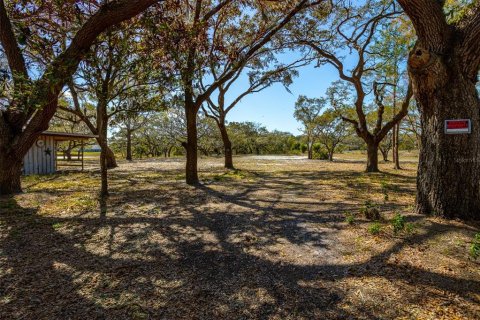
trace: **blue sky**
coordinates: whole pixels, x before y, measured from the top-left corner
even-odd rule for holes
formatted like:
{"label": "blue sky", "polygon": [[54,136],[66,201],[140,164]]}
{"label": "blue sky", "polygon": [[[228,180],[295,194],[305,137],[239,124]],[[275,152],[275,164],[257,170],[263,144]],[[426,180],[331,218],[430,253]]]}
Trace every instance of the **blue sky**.
{"label": "blue sky", "polygon": [[[294,81],[290,88],[291,93],[287,92],[281,84],[277,84],[262,91],[245,97],[227,116],[227,121],[251,121],[260,123],[270,130],[288,131],[296,135],[300,133],[301,124],[296,121],[293,116],[295,103],[299,95],[305,95],[309,97],[317,97],[324,96],[327,89],[333,81],[338,80],[338,72],[334,67],[327,65],[316,69],[313,64],[299,69],[300,74]],[[240,78],[231,89],[227,95],[227,102],[233,99],[243,92],[244,89],[248,87],[248,78],[245,76]],[[290,53],[284,58],[294,57]]]}

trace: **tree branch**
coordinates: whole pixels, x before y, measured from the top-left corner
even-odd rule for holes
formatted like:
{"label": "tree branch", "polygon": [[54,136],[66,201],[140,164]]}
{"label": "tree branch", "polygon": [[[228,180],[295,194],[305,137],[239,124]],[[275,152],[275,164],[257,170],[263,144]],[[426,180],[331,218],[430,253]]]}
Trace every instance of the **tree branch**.
{"label": "tree branch", "polygon": [[392,120],[385,124],[383,128],[380,130],[376,136],[377,141],[381,141],[395,125],[401,121],[408,113],[408,109],[410,104],[410,101],[413,95],[413,90],[411,81],[409,81],[408,90],[399,112],[394,116]]}
{"label": "tree branch", "polygon": [[471,78],[476,80],[478,72],[480,68],[480,2],[477,2],[468,12],[459,24],[460,31],[463,33],[462,51],[462,59],[464,70],[469,76]]}
{"label": "tree branch", "polygon": [[24,58],[22,54],[17,41],[14,34],[10,20],[5,9],[4,0],[0,0],[0,41],[5,52],[8,62],[10,70],[16,79],[15,74],[24,76],[24,77],[28,78],[27,70]]}
{"label": "tree branch", "polygon": [[451,36],[451,32],[450,27],[447,23],[443,10],[442,4],[438,3],[441,1],[429,0],[397,0],[409,17],[413,24],[420,42],[425,48],[434,52],[434,53],[441,54],[447,49],[448,40]]}
{"label": "tree branch", "polygon": [[79,63],[88,51],[98,35],[110,27],[133,17],[147,9],[147,8],[162,0],[139,0],[135,1],[125,0],[118,0],[107,4],[101,7],[98,12],[91,16],[78,32],[72,40],[69,47],[59,56],[53,61],[44,74],[37,83],[32,97],[42,108],[36,111],[15,145],[16,153],[21,157],[25,154],[41,132],[48,128],[48,123],[53,116],[57,108],[58,96],[63,87],[77,69]]}

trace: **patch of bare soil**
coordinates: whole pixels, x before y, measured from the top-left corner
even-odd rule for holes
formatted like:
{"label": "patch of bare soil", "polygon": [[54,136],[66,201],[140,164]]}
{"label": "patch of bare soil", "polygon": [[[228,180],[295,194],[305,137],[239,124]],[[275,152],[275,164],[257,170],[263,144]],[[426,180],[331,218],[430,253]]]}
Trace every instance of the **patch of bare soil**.
{"label": "patch of bare soil", "polygon": [[[202,184],[195,188],[183,184],[183,159],[147,160],[124,163],[110,172],[111,196],[106,203],[97,201],[98,175],[96,171],[24,179],[25,194],[0,199],[0,319],[478,319],[480,315],[480,264],[469,258],[468,247],[480,225],[430,218],[412,213],[415,183],[415,163],[407,163],[402,171],[390,170],[391,164],[382,164],[383,174],[365,174],[363,162],[349,159],[332,163],[285,157],[240,157],[235,159],[238,171],[223,171],[221,159],[202,159],[200,163]],[[366,204],[377,206],[383,217],[378,224],[378,233],[372,234],[372,223],[358,213]],[[405,216],[407,227],[395,234],[390,221],[396,212]],[[346,215],[352,217],[351,224],[345,222]]]}

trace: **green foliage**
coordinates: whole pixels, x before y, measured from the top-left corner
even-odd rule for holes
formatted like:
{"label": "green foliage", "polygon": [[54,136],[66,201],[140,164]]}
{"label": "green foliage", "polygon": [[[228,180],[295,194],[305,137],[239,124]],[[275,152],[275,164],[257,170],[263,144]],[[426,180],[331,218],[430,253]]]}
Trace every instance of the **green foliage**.
{"label": "green foliage", "polygon": [[52,223],[52,227],[55,231],[56,230],[60,229],[63,225],[62,223],[58,222],[53,224]]}
{"label": "green foliage", "polygon": [[445,0],[444,3],[444,11],[448,21],[450,24],[454,24],[460,22],[476,4],[476,1],[460,0]]}
{"label": "green foliage", "polygon": [[353,225],[355,221],[355,214],[351,213],[353,212],[348,211],[344,213],[345,217],[345,222],[350,225]]}
{"label": "green foliage", "polygon": [[396,213],[394,217],[391,222],[393,227],[394,231],[395,234],[405,229],[405,217],[399,213]]}
{"label": "green foliage", "polygon": [[389,199],[388,191],[389,187],[388,183],[386,181],[382,181],[381,184],[381,189],[382,193],[384,196],[384,200],[386,203]]}
{"label": "green foliage", "polygon": [[373,235],[378,235],[380,232],[382,227],[380,223],[378,222],[373,222],[368,228],[368,232]]}
{"label": "green foliage", "polygon": [[378,210],[378,205],[372,202],[367,200],[368,201],[365,201],[364,205],[360,210],[360,214],[364,215],[365,217],[366,218],[370,220],[377,221],[381,219],[381,215],[379,209]]}
{"label": "green foliage", "polygon": [[312,146],[313,150],[313,158],[315,159],[324,160],[328,160],[328,151],[320,144],[315,144]]}
{"label": "green foliage", "polygon": [[306,152],[308,148],[306,144],[302,144],[301,147],[301,152],[304,153]]}
{"label": "green foliage", "polygon": [[414,232],[415,228],[415,224],[411,223],[406,223],[405,226],[405,230],[408,234],[412,234]]}
{"label": "green foliage", "polygon": [[213,179],[216,181],[237,180],[245,179],[247,177],[246,173],[243,172],[239,170],[231,170],[233,171],[229,171],[222,174],[213,176]]}
{"label": "green foliage", "polygon": [[474,259],[478,259],[480,256],[480,232],[475,235],[472,245],[470,247],[470,256]]}

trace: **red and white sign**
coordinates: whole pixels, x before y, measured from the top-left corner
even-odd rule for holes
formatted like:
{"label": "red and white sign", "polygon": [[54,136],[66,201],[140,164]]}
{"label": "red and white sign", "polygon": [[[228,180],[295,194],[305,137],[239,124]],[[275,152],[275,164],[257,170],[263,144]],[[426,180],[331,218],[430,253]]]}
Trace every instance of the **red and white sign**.
{"label": "red and white sign", "polygon": [[471,120],[469,119],[458,119],[454,120],[445,120],[445,133],[448,134],[467,134],[471,133]]}

